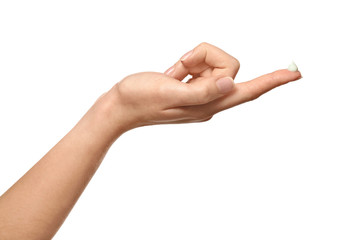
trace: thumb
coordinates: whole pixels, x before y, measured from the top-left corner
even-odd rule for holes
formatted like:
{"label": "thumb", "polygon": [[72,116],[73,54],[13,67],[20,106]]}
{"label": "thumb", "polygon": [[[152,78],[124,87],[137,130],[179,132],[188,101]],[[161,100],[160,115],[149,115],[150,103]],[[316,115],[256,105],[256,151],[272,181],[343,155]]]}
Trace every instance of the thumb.
{"label": "thumb", "polygon": [[232,91],[234,87],[234,81],[232,77],[224,77],[222,78],[218,78],[215,82],[215,84],[219,94],[224,94],[228,93]]}
{"label": "thumb", "polygon": [[200,77],[192,81],[187,82],[189,83],[184,83],[187,89],[184,101],[185,105],[196,105],[205,104],[225,95],[233,91],[235,87],[234,80],[230,77],[214,76],[209,77]]}

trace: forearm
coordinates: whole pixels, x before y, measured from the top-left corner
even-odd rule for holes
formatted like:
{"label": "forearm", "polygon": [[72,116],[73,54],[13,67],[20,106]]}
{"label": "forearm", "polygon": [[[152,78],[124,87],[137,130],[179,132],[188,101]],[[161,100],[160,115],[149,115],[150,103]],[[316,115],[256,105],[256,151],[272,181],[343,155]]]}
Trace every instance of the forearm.
{"label": "forearm", "polygon": [[102,96],[91,108],[73,129],[55,146],[32,168],[0,198],[0,239],[51,239],[65,219],[99,166],[106,153],[111,145],[122,133],[122,128],[110,128],[109,109],[110,105],[109,100]]}
{"label": "forearm", "polygon": [[[207,121],[216,113],[254,99],[276,87],[298,79],[302,76],[299,71],[280,70],[259,77],[247,82],[235,84],[233,79],[237,74],[240,64],[236,59],[210,44],[204,43],[183,56],[179,61],[164,74],[148,72],[130,75],[119,82],[105,95],[97,101],[94,105],[76,126],[22,178],[0,198],[0,239],[50,239],[61,225],[97,169],[110,146],[123,132],[136,127],[156,124],[194,122]],[[189,74],[193,76],[188,82],[181,82]]]}

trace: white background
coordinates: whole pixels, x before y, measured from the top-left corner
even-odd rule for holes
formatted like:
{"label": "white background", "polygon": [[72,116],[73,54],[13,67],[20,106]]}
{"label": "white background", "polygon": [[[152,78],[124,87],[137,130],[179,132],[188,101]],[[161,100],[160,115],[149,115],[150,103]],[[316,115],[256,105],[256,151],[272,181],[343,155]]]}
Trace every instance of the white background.
{"label": "white background", "polygon": [[71,213],[54,239],[327,239],[349,239],[349,213],[348,92],[349,44],[348,29],[349,16],[345,1],[308,1],[304,0],[284,1],[162,1],[62,1],[0,1],[0,195],[4,192],[69,131],[99,96],[127,75],[143,71],[164,71],[186,52],[204,41],[214,44],[239,59],[241,66],[235,82],[241,82],[278,69],[286,68],[293,59],[302,73],[303,79],[278,88],[254,101],[220,113],[207,123],[155,126],[136,129],[121,136],[113,146],[99,169]]}

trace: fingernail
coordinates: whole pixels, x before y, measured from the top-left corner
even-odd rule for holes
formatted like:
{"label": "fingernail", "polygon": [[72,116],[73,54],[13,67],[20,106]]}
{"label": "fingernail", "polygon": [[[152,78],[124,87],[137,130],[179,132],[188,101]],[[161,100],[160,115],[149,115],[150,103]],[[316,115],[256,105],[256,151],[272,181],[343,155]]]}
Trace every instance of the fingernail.
{"label": "fingernail", "polygon": [[172,74],[175,68],[175,66],[170,67],[168,70],[166,70],[164,74],[165,74],[169,76]]}
{"label": "fingernail", "polygon": [[216,82],[216,84],[220,93],[224,94],[229,92],[233,89],[234,83],[232,78],[230,77],[223,77],[225,78],[218,79]]}
{"label": "fingernail", "polygon": [[298,71],[298,67],[297,66],[294,62],[293,60],[290,65],[289,63],[288,70],[294,72]]}
{"label": "fingernail", "polygon": [[192,50],[188,52],[182,56],[180,60],[183,61],[187,59],[193,52],[193,50]]}

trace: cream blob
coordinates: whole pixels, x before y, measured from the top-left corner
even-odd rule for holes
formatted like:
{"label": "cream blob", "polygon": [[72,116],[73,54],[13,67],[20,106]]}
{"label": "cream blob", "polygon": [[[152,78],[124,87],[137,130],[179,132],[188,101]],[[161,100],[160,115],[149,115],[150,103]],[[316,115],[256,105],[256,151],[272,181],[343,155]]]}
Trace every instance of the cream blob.
{"label": "cream blob", "polygon": [[298,71],[298,67],[297,66],[294,62],[293,60],[291,64],[289,64],[288,69],[290,71],[294,72]]}

